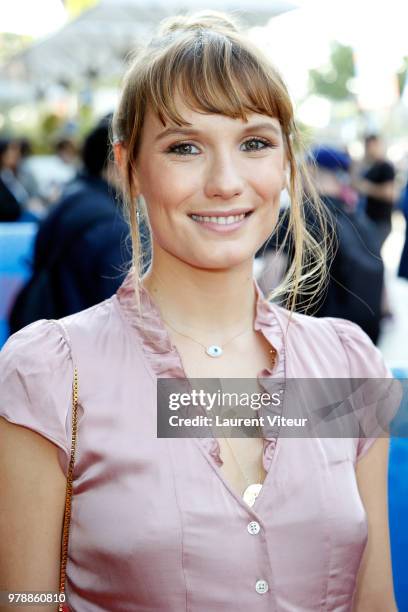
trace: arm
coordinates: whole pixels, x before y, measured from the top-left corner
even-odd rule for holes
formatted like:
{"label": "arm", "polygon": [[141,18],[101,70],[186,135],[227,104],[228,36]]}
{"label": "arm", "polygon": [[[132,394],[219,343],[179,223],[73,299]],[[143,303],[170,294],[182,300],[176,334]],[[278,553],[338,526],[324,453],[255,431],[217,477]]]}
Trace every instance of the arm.
{"label": "arm", "polygon": [[[27,591],[59,591],[59,572],[61,548],[61,539],[65,500],[66,478],[59,464],[56,446],[42,436],[24,427],[11,423],[0,417],[0,489],[2,493],[0,499],[0,590],[16,592]],[[47,606],[29,606],[32,612],[51,610],[56,611],[57,603]],[[13,607],[16,612],[26,610],[27,606]],[[12,608],[0,605],[0,612],[6,612]]]}
{"label": "arm", "polygon": [[356,472],[359,492],[368,517],[368,541],[359,571],[354,601],[353,612],[397,612],[397,607],[394,599],[388,521],[387,484],[389,441],[385,439],[378,439],[366,455],[361,458],[357,465]]}
{"label": "arm", "polygon": [[358,190],[365,195],[384,200],[388,201],[392,205],[396,198],[396,187],[394,181],[388,181],[384,183],[376,184],[368,180],[365,179],[358,181],[357,186]]}

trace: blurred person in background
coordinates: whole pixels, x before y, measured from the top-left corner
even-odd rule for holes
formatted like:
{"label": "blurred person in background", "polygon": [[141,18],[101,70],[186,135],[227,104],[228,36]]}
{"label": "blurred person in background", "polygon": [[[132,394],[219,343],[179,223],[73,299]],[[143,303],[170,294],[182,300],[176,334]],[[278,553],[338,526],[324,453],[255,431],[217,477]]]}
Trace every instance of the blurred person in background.
{"label": "blurred person in background", "polygon": [[55,201],[60,197],[64,187],[76,174],[81,161],[78,154],[78,149],[74,142],[71,138],[61,137],[55,143],[54,153],[53,158],[55,166],[55,173],[56,179],[51,183],[48,197],[51,202]]}
{"label": "blurred person in background", "polygon": [[25,207],[28,202],[29,196],[26,190],[16,176],[17,170],[21,156],[20,149],[18,142],[10,138],[2,138],[0,141],[0,221],[4,222],[8,222],[21,220],[24,213]]}
{"label": "blurred person in background", "polygon": [[23,185],[30,197],[35,198],[39,198],[40,196],[38,183],[36,178],[30,167],[30,163],[33,153],[31,142],[28,138],[24,137],[19,139],[20,153],[20,162],[17,169],[17,176],[19,181]]}
{"label": "blurred person in background", "polygon": [[[327,260],[328,274],[326,288],[309,308],[308,313],[318,317],[337,317],[347,319],[356,323],[364,330],[375,344],[379,339],[384,270],[376,236],[376,229],[372,221],[363,213],[355,211],[356,195],[351,186],[351,157],[345,152],[331,146],[318,146],[313,149],[308,158],[309,170],[318,193],[331,219],[334,241]],[[266,292],[272,290],[282,279],[293,259],[293,243],[289,239],[281,250],[287,229],[286,215],[282,213],[282,225],[269,244],[257,253],[265,258],[265,265],[258,281]],[[318,227],[316,216],[306,200],[304,204],[305,219],[308,228],[319,242],[322,237],[315,233]],[[307,301],[307,296],[300,293],[298,303],[300,309]],[[275,286],[266,286],[272,280]],[[285,265],[281,255],[286,256]]]}
{"label": "blurred person in background", "polygon": [[76,178],[65,189],[62,197],[40,226],[35,244],[33,270],[33,276],[18,296],[9,318],[12,332],[35,320],[46,317],[59,318],[86,308],[111,296],[121,284],[126,260],[124,242],[128,234],[128,228],[122,216],[116,192],[116,181],[114,168],[110,158],[109,119],[105,119],[86,137],[82,150],[83,167]]}
{"label": "blurred person in background", "polygon": [[408,182],[403,190],[400,202],[400,209],[401,209],[405,219],[405,239],[403,249],[401,255],[398,271],[398,276],[402,278],[408,279]]}
{"label": "blurred person in background", "polygon": [[391,223],[393,207],[395,202],[396,195],[395,176],[396,176],[395,169],[392,163],[386,159],[385,145],[381,137],[372,133],[366,137],[364,142],[365,146],[365,157],[364,161],[365,169],[361,177],[357,183],[357,187],[360,193],[365,199],[365,211],[368,217],[374,222],[380,247],[381,248],[392,229]]}
{"label": "blurred person in background", "polygon": [[78,159],[78,152],[74,142],[69,138],[64,137],[57,140],[55,146],[55,155],[60,158],[63,163],[69,166],[76,166]]}
{"label": "blurred person in background", "polygon": [[30,196],[30,209],[42,217],[46,215],[51,205],[59,200],[66,185],[76,177],[80,164],[76,146],[71,139],[61,138],[53,144],[53,154],[33,154],[30,141],[26,138],[20,138],[19,142],[21,158],[17,171],[17,176]]}
{"label": "blurred person in background", "polygon": [[314,316],[331,316],[345,318],[358,324],[367,333],[374,343],[378,341],[380,330],[382,296],[384,283],[384,268],[375,234],[375,226],[371,219],[363,213],[357,213],[349,203],[356,200],[350,197],[350,178],[351,159],[348,154],[333,147],[321,146],[312,150],[309,164],[319,195],[333,219],[336,242],[329,263],[329,276],[327,289],[315,306]]}
{"label": "blurred person in background", "polygon": [[[36,219],[41,219],[47,214],[47,202],[42,193],[37,175],[34,169],[32,161],[37,157],[33,153],[31,141],[27,137],[18,138],[18,144],[20,148],[20,160],[16,172],[16,177],[29,195],[29,199],[26,206],[27,213],[34,215]],[[49,176],[52,176],[52,171],[50,171]]]}

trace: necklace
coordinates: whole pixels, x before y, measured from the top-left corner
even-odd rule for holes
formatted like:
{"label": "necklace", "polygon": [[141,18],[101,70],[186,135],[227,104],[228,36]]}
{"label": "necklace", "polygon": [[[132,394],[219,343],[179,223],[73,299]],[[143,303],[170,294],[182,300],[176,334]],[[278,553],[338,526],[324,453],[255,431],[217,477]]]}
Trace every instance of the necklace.
{"label": "necklace", "polygon": [[252,483],[250,481],[246,476],[234,452],[232,447],[227,438],[224,438],[226,443],[230,450],[231,454],[241,473],[244,478],[248,484],[242,495],[244,501],[251,507],[253,506],[263,486],[262,482],[262,475],[263,469],[262,462],[260,467],[259,474],[258,482]]}
{"label": "necklace", "polygon": [[163,319],[168,326],[174,331],[180,335],[185,337],[191,340],[204,348],[207,355],[211,357],[220,357],[223,353],[226,346],[236,338],[252,330],[252,326],[250,330],[246,329],[242,331],[235,335],[222,345],[216,344],[206,345],[186,334],[181,332],[172,326],[167,320]]}

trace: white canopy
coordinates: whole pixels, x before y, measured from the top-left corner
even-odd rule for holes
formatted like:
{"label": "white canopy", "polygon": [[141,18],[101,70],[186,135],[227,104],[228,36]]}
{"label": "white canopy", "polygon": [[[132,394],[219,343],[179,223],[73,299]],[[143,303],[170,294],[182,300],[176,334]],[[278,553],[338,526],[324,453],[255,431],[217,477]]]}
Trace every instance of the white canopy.
{"label": "white canopy", "polygon": [[96,6],[85,12],[51,36],[35,43],[24,51],[11,59],[0,71],[0,77],[13,80],[17,79],[33,85],[38,90],[46,90],[51,83],[72,84],[88,84],[94,78],[106,80],[119,77],[123,71],[125,59],[129,52],[147,39],[159,21],[169,15],[193,10],[210,9],[220,9],[238,14],[248,26],[264,24],[272,17],[297,7],[294,3],[283,0],[209,0],[203,2],[197,0],[101,0]]}

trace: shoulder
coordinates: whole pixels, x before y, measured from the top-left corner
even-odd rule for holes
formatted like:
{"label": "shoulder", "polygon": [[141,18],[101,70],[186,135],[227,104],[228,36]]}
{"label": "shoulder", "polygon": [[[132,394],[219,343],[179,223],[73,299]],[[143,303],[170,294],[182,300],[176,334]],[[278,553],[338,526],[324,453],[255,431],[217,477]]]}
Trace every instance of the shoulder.
{"label": "shoulder", "polygon": [[381,162],[380,163],[378,171],[378,172],[382,180],[385,181],[393,180],[395,177],[395,169],[392,163],[386,160],[385,160]]}
{"label": "shoulder", "polygon": [[0,352],[0,387],[2,391],[1,403],[3,408],[8,408],[8,397],[11,405],[20,402],[37,402],[44,405],[65,386],[69,389],[72,381],[73,368],[71,348],[62,326],[56,321],[42,319],[25,327],[11,336],[7,341]]}
{"label": "shoulder", "polygon": [[354,378],[366,377],[389,378],[391,374],[385,363],[381,353],[368,336],[357,324],[344,319],[332,317],[315,317],[298,313],[291,313],[282,307],[276,307],[276,313],[281,320],[282,330],[287,332],[287,340],[294,350],[300,350],[306,352],[309,359],[313,359],[319,363],[324,362],[333,365],[332,376],[345,375]]}
{"label": "shoulder", "polygon": [[80,338],[79,351],[87,345],[93,346],[99,339],[110,335],[115,336],[122,325],[118,310],[115,306],[115,296],[108,299],[85,310],[58,320],[39,320],[25,327],[10,337],[0,352],[0,362],[2,375],[5,367],[14,366],[21,371],[30,371],[30,367],[35,365],[36,372],[52,370],[57,371],[59,367],[66,367],[69,361],[73,360],[71,341],[71,335]]}
{"label": "shoulder", "polygon": [[114,196],[109,189],[109,187],[96,189],[94,185],[89,181],[79,178],[71,183],[64,191],[62,196],[58,203],[52,209],[42,225],[44,228],[60,226],[67,232],[72,226],[76,226],[84,220],[91,220],[109,216],[114,217],[116,213],[116,208]]}
{"label": "shoulder", "polygon": [[57,322],[65,331],[70,343],[74,339],[80,350],[87,346],[92,346],[98,344],[98,340],[105,341],[110,337],[115,337],[124,326],[117,303],[116,293],[110,297],[88,308],[71,315],[64,317]]}
{"label": "shoulder", "polygon": [[70,404],[73,375],[73,366],[70,348],[59,326],[54,321],[40,320],[28,326],[11,336],[0,352],[0,416],[12,423],[23,426],[43,435],[55,444],[63,451],[64,458],[62,466],[66,469],[69,456],[69,446],[68,433],[70,413]]}
{"label": "shoulder", "polygon": [[389,162],[385,160],[374,163],[368,171],[366,175],[367,178],[375,182],[383,182],[395,179],[395,171],[394,166]]}
{"label": "shoulder", "polygon": [[393,164],[389,161],[387,160],[383,160],[382,165],[382,167],[385,171],[395,173],[395,168]]}
{"label": "shoulder", "polygon": [[114,194],[109,185],[99,180],[97,188],[92,182],[86,183],[78,190],[75,196],[69,198],[70,204],[65,209],[63,224],[68,231],[75,231],[79,228],[78,242],[83,241],[85,246],[90,246],[94,250],[99,247],[102,251],[109,246],[114,245],[119,251],[122,242],[129,232],[129,228]]}
{"label": "shoulder", "polygon": [[[282,319],[289,321],[287,337],[287,355],[289,378],[312,378],[329,379],[327,389],[336,394],[336,400],[346,392],[348,398],[352,398],[352,413],[344,413],[345,420],[341,421],[348,432],[351,428],[358,427],[358,437],[353,428],[355,460],[359,460],[379,436],[383,437],[398,410],[401,400],[401,390],[399,381],[393,380],[392,374],[386,366],[381,353],[364,331],[356,324],[344,319],[328,317],[317,318],[289,312],[279,308],[277,312]],[[340,379],[346,379],[346,387],[340,385]]]}
{"label": "shoulder", "polygon": [[49,370],[58,363],[68,361],[70,357],[69,351],[69,347],[63,335],[55,322],[50,320],[39,320],[25,327],[10,337],[5,344],[0,353],[0,375],[4,380],[4,376],[12,370],[17,370],[20,374],[29,376],[44,370]]}
{"label": "shoulder", "polygon": [[69,456],[70,407],[74,366],[87,378],[100,380],[101,369],[109,373],[111,364],[121,363],[121,359],[117,357],[119,347],[123,346],[127,333],[114,302],[113,297],[93,307],[57,321],[49,320],[40,320],[24,328],[11,336],[0,352],[0,415],[11,422],[28,427],[40,433],[56,444]]}
{"label": "shoulder", "polygon": [[392,376],[384,361],[381,351],[376,347],[370,338],[362,329],[359,325],[350,321],[344,319],[328,317],[323,320],[333,328],[347,356],[350,370],[350,376],[355,377],[366,377],[387,378]]}

